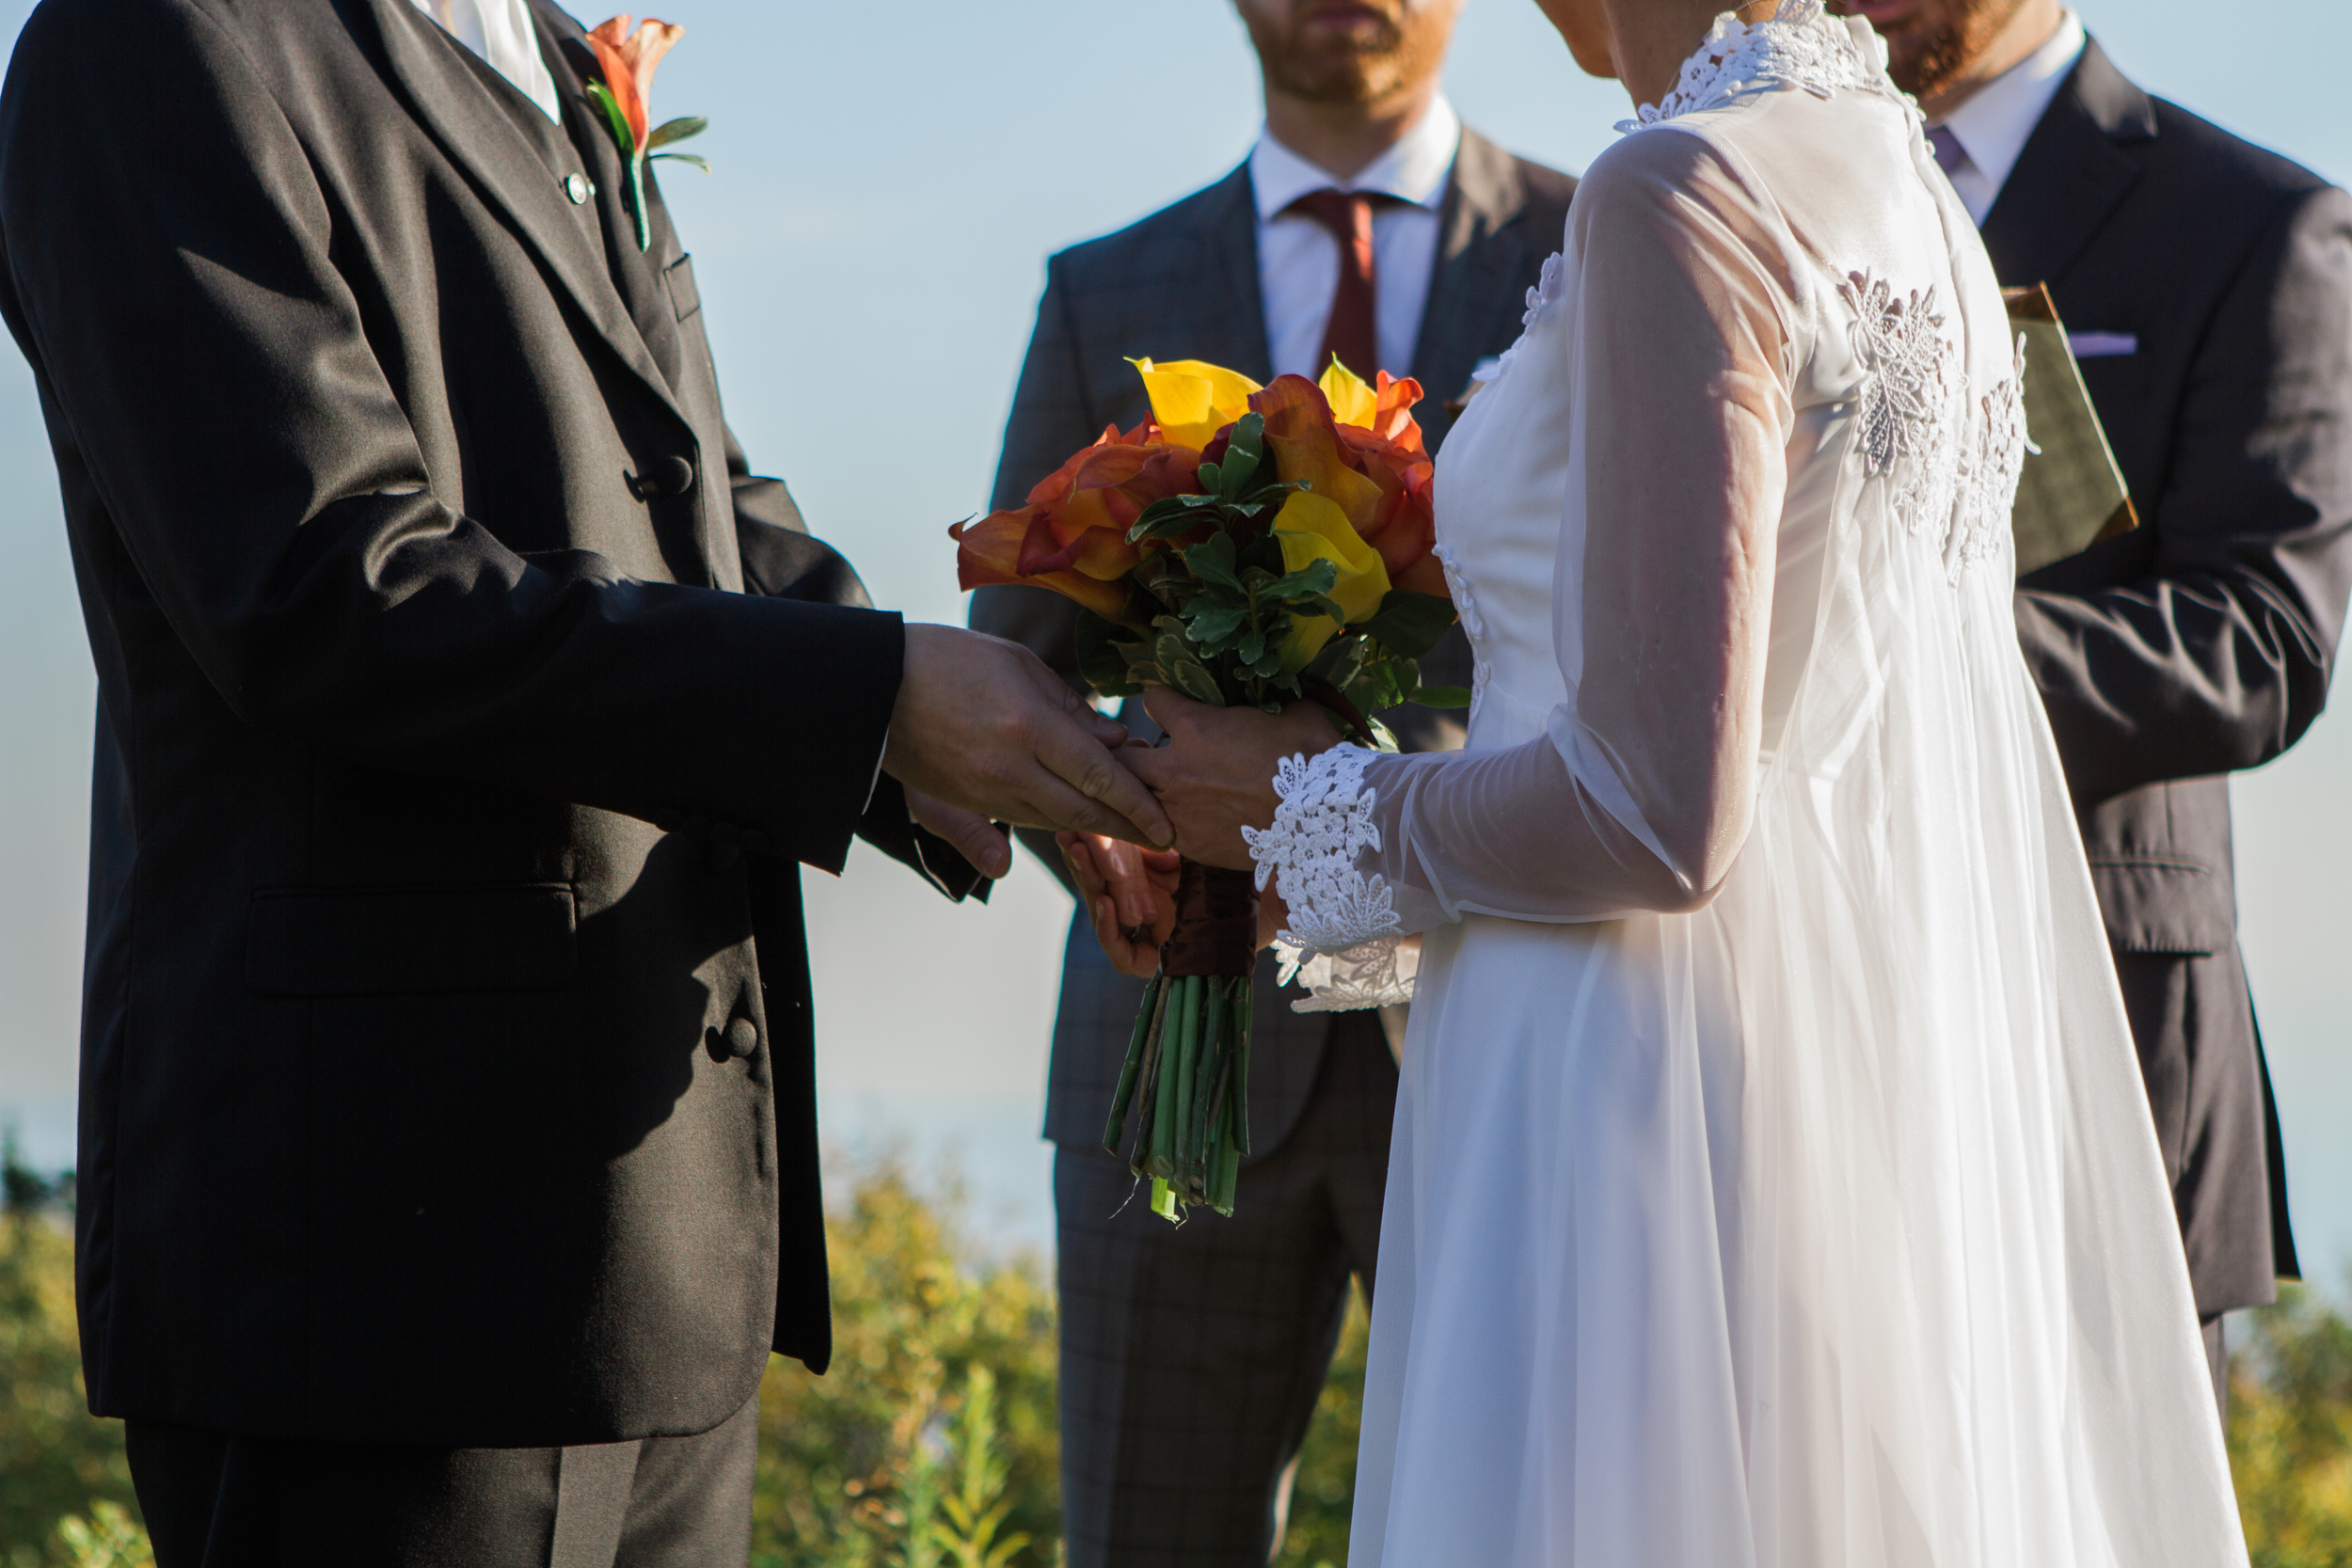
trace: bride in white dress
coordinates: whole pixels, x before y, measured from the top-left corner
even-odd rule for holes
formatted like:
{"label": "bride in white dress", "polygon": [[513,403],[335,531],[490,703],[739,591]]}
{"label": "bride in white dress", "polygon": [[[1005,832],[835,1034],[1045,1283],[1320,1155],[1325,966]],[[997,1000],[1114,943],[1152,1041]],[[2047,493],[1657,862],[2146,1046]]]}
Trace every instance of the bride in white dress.
{"label": "bride in white dress", "polygon": [[1591,166],[1519,342],[1449,436],[1437,468],[1440,547],[1479,661],[1467,750],[1401,758],[1332,744],[1319,716],[1210,710],[1152,694],[1174,745],[1137,756],[1194,855],[1270,873],[1327,1006],[1394,1000],[1398,940],[1422,933],[1381,1246],[1350,1562],[1364,1568],[2211,1568],[2246,1561],[2185,1266],[2132,1048],[2056,752],[2014,637],[2008,516],[2025,448],[2016,347],[1986,256],[1867,27],[1792,0],[1713,21],[1689,0],[1543,0],[1582,61],[1616,67],[1643,105],[1628,135]]}

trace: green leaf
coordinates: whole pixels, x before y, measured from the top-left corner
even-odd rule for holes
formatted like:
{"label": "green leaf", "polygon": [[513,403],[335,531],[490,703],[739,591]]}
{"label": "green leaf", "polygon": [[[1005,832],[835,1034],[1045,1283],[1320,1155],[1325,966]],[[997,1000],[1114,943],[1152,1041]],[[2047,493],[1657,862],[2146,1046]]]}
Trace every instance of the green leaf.
{"label": "green leaf", "polygon": [[1209,462],[1203,462],[1197,467],[1196,478],[1205,491],[1213,495],[1218,493],[1221,474],[1218,465]]}
{"label": "green leaf", "polygon": [[1200,644],[1221,643],[1242,630],[1248,614],[1248,605],[1203,594],[1188,608],[1191,641]]}
{"label": "green leaf", "polygon": [[667,121],[652,130],[647,139],[648,150],[660,148],[699,135],[708,128],[709,120],[705,117],[681,117]]}
{"label": "green leaf", "polygon": [[1326,644],[1301,673],[1303,678],[1322,682],[1343,690],[1354,684],[1361,671],[1367,651],[1364,638],[1350,635],[1335,638]]}
{"label": "green leaf", "polygon": [[1252,411],[1243,415],[1236,422],[1229,438],[1229,451],[1224,469],[1235,476],[1235,489],[1237,494],[1242,483],[1254,477],[1263,452],[1263,420],[1262,415]]}
{"label": "green leaf", "polygon": [[1122,628],[1084,608],[1079,609],[1074,640],[1079,674],[1104,697],[1123,697],[1136,694],[1141,689],[1133,677],[1129,666],[1145,652],[1142,642],[1120,635]]}
{"label": "green leaf", "polygon": [[1189,659],[1171,670],[1175,687],[1185,695],[1202,703],[1217,706],[1226,705],[1221,689],[1206,668],[1196,659]]}
{"label": "green leaf", "polygon": [[652,155],[651,161],[676,161],[685,162],[707,175],[713,173],[712,165],[704,156],[689,153],[660,153]]}
{"label": "green leaf", "polygon": [[1331,561],[1319,559],[1300,569],[1278,579],[1263,591],[1263,596],[1285,603],[1295,603],[1326,597],[1336,588],[1337,567]]}
{"label": "green leaf", "polygon": [[600,111],[607,129],[613,138],[625,164],[633,162],[637,155],[634,135],[626,114],[614,96],[601,80],[587,84],[586,92],[590,100]]}
{"label": "green leaf", "polygon": [[1412,700],[1423,706],[1441,709],[1458,709],[1470,706],[1472,696],[1469,689],[1455,686],[1423,686],[1419,689]]}
{"label": "green leaf", "polygon": [[1177,496],[1163,498],[1145,508],[1126,536],[1131,545],[1149,537],[1176,535],[1190,531],[1209,520],[1199,515],[1203,509],[1216,507],[1217,498],[1207,496]]}
{"label": "green leaf", "polygon": [[1406,658],[1419,658],[1437,646],[1457,617],[1454,606],[1442,597],[1392,589],[1382,600],[1374,616],[1355,628],[1376,641],[1384,650]]}
{"label": "green leaf", "polygon": [[1182,552],[1185,564],[1200,580],[1240,593],[1247,593],[1234,570],[1234,546],[1230,535],[1219,531],[1202,544]]}

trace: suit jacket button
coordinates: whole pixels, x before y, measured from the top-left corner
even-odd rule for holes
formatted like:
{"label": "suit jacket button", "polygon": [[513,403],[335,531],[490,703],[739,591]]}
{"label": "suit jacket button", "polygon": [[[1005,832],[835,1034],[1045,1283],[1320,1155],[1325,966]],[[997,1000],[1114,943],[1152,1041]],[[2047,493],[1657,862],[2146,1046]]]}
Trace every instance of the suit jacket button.
{"label": "suit jacket button", "polygon": [[749,1059],[755,1052],[759,1038],[757,1027],[750,1019],[739,1016],[729,1022],[723,1035],[728,1052],[736,1059]]}
{"label": "suit jacket button", "polygon": [[585,205],[595,193],[594,185],[582,172],[573,172],[565,177],[562,186],[567,198],[574,205]]}
{"label": "suit jacket button", "polygon": [[695,466],[686,457],[674,455],[660,460],[653,466],[648,477],[659,493],[675,496],[683,496],[691,492],[696,477]]}

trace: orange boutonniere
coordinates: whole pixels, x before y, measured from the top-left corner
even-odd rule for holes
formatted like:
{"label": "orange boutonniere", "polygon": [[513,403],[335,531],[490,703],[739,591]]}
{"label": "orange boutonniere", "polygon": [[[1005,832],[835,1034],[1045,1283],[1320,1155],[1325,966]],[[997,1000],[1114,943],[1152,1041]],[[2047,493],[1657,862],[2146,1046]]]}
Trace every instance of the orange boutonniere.
{"label": "orange boutonniere", "polygon": [[655,150],[701,134],[708,126],[707,118],[684,117],[649,128],[649,98],[659,62],[683,38],[684,26],[648,19],[630,31],[632,18],[625,13],[607,20],[585,35],[596,57],[602,79],[591,81],[585,89],[614,140],[628,173],[628,200],[641,251],[650,248],[650,219],[644,198],[644,170],[648,160],[669,159],[687,162],[708,174],[711,166],[698,155]]}

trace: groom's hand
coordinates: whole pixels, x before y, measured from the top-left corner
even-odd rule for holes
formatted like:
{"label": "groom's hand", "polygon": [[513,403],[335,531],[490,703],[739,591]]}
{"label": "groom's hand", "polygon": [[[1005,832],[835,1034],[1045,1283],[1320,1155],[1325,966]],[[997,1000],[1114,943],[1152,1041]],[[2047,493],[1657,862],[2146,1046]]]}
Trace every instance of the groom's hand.
{"label": "groom's hand", "polygon": [[912,623],[906,626],[905,663],[882,766],[911,791],[986,818],[1054,830],[1085,832],[1166,847],[1174,831],[1153,796],[1112,753],[1127,735],[1124,726],[1095,712],[1032,654],[1013,642],[946,626]]}

